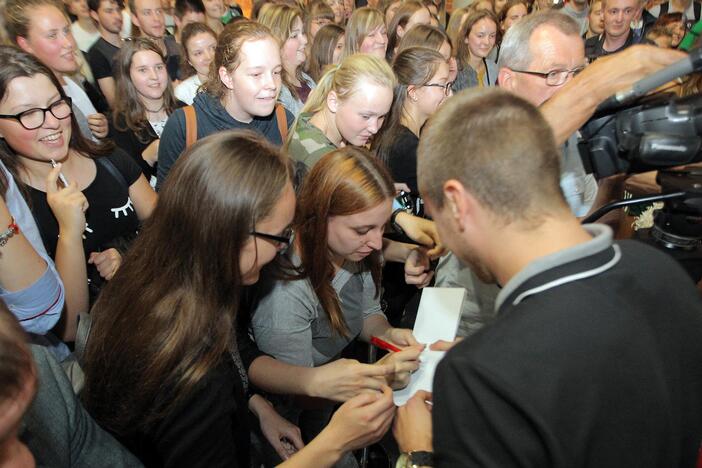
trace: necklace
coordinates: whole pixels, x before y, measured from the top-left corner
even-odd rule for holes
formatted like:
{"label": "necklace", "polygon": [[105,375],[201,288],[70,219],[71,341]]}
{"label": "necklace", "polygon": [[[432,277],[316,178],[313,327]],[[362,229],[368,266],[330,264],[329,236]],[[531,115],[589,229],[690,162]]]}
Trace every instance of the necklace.
{"label": "necklace", "polygon": [[161,112],[165,107],[165,102],[163,102],[160,108],[159,108],[155,110],[150,110],[145,104],[144,107],[146,111],[146,112],[154,114],[157,113]]}

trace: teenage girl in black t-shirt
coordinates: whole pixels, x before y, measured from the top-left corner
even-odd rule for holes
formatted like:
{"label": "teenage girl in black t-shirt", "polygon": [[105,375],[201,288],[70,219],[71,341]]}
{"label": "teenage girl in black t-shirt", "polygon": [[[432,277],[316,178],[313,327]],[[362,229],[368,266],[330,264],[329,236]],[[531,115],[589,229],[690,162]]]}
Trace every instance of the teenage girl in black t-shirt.
{"label": "teenage girl in black t-shirt", "polygon": [[115,143],[132,157],[139,165],[145,177],[155,186],[156,167],[160,138],[169,115],[177,108],[183,105],[175,99],[172,86],[167,73],[165,53],[149,38],[137,38],[125,44],[117,55],[115,61],[115,75],[117,94],[120,98],[114,104],[114,115],[113,136]]}
{"label": "teenage girl in black t-shirt", "polygon": [[[136,233],[139,222],[150,215],[157,197],[135,164],[121,151],[107,145],[97,146],[85,140],[81,135],[71,111],[70,99],[66,96],[53,73],[32,56],[11,47],[1,47],[0,52],[0,134],[3,138],[0,148],[0,158],[24,190],[48,252],[53,257],[66,290],[66,313],[62,331],[69,342],[74,335],[77,313],[88,312],[89,296],[88,278],[93,278],[93,283],[111,279],[121,262],[121,255],[116,248],[127,243]],[[52,161],[58,162],[58,167],[52,170]]]}

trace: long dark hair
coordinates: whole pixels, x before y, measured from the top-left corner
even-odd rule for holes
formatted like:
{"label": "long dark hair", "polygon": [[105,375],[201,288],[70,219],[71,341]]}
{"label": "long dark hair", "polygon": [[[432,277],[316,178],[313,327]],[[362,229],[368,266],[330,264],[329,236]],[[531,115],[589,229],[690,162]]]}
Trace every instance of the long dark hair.
{"label": "long dark hair", "polygon": [[456,45],[456,58],[459,71],[469,65],[469,47],[466,40],[475,24],[479,21],[486,18],[491,20],[496,26],[496,35],[499,30],[499,23],[497,18],[493,12],[488,10],[481,10],[472,13],[466,20],[459,33]]}
{"label": "long dark hair", "polygon": [[308,63],[308,73],[316,83],[321,79],[326,67],[333,63],[333,55],[339,38],[344,35],[344,29],[336,24],[329,24],[322,27],[318,32],[313,41],[310,51]]}
{"label": "long dark hair", "polygon": [[388,27],[388,44],[386,52],[386,58],[391,61],[395,52],[395,48],[398,46],[401,38],[398,34],[398,28],[401,26],[405,28],[409,20],[414,13],[423,9],[428,9],[421,1],[415,0],[407,0],[399,7]]}
{"label": "long dark hair", "polygon": [[[150,125],[146,113],[146,109],[131,79],[130,71],[133,59],[137,52],[148,51],[156,53],[162,60],[165,66],[166,58],[162,50],[152,40],[145,37],[139,37],[125,43],[118,53],[115,59],[115,71],[116,95],[119,96],[114,105],[114,126],[121,131],[131,130],[143,144],[150,141],[149,134]],[[170,80],[168,78],[163,97],[164,110],[169,116],[177,106]]]}
{"label": "long dark hair", "polygon": [[[299,245],[303,276],[308,278],[324,310],[327,314],[333,331],[343,336],[349,331],[343,316],[337,295],[332,285],[334,271],[328,246],[328,217],[354,214],[371,208],[394,195],[394,188],[387,170],[365,150],[350,145],[327,154],[316,163],[306,177],[300,190],[294,228]],[[380,252],[375,251],[363,261],[364,265],[372,274],[378,297],[380,290],[381,266]]]}
{"label": "long dark hair", "polygon": [[[10,84],[13,79],[22,77],[29,78],[38,75],[43,75],[49,78],[62,98],[67,97],[60,83],[51,70],[32,55],[21,50],[14,46],[0,46],[0,100],[5,99]],[[71,121],[71,137],[69,141],[69,148],[86,157],[95,158],[109,154],[114,149],[114,144],[108,141],[97,145],[84,137],[73,113],[70,117]],[[26,186],[20,176],[25,169],[13,149],[2,139],[0,143],[0,158],[18,184],[27,199]],[[5,194],[8,182],[0,172],[0,193]]]}
{"label": "long dark hair", "polygon": [[396,141],[402,125],[401,120],[404,110],[404,106],[407,99],[409,85],[420,86],[427,84],[436,73],[442,63],[446,63],[444,57],[437,51],[424,47],[410,47],[399,52],[393,62],[393,70],[399,81],[394,88],[393,104],[381,128],[374,138],[372,148],[379,159],[388,165],[390,150]]}
{"label": "long dark hair", "polygon": [[288,164],[279,151],[261,136],[249,131],[231,130],[212,135],[199,141],[179,158],[160,192],[158,204],[114,277],[103,290],[92,311],[93,321],[91,334],[85,354],[86,383],[83,398],[86,406],[101,426],[117,434],[149,429],[150,425],[166,415],[185,399],[208,372],[217,366],[228,351],[235,352],[233,333],[241,286],[240,255],[256,222],[270,214],[289,179]]}

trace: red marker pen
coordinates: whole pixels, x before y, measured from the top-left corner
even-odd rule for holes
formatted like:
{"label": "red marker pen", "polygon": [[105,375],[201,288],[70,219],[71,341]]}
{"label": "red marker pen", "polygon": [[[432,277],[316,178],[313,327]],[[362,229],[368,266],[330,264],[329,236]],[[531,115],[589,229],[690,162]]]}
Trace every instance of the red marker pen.
{"label": "red marker pen", "polygon": [[395,352],[399,352],[403,350],[394,345],[372,335],[370,343],[379,348],[388,351]]}

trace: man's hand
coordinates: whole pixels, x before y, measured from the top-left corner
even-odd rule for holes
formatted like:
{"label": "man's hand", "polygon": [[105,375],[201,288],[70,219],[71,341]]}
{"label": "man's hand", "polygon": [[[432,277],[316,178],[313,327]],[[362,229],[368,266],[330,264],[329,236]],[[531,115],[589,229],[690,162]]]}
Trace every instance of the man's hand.
{"label": "man's hand", "polygon": [[432,393],[421,390],[413,395],[404,406],[398,408],[393,428],[393,433],[397,442],[401,452],[420,451],[426,451],[433,452],[431,409]]}
{"label": "man's hand", "polygon": [[438,340],[430,345],[430,349],[434,351],[447,351],[457,344],[463,340],[463,337],[458,337],[453,341]]}
{"label": "man's hand", "polygon": [[684,52],[644,45],[634,45],[618,53],[599,58],[564,86],[540,107],[541,112],[553,129],[557,144],[562,144],[592,116],[597,106],[610,96],[629,87],[638,80],[686,57]]}

